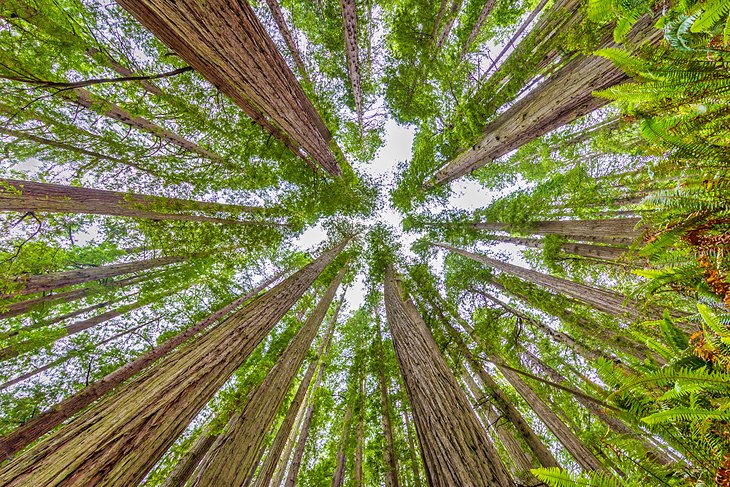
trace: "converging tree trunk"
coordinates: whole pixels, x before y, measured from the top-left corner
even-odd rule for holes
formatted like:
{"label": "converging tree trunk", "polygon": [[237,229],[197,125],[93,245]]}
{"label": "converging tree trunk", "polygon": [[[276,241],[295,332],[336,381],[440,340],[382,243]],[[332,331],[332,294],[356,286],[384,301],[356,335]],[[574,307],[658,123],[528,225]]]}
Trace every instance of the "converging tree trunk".
{"label": "converging tree trunk", "polygon": [[326,266],[330,264],[347,243],[347,239],[324,253],[310,264],[273,288],[196,340],[178,349],[84,413],[0,470],[0,485],[49,485],[52,479],[59,479],[69,485],[135,485],[144,477],[200,410],[213,396],[289,309],[307,290]]}
{"label": "converging tree trunk", "polygon": [[[561,251],[565,253],[589,259],[600,260],[611,262],[619,261],[627,256],[628,249],[620,247],[611,246],[593,245],[580,243],[566,242],[561,245]],[[514,244],[531,248],[540,249],[544,249],[544,242],[540,239],[507,236],[493,235],[488,238],[494,241]]]}
{"label": "converging tree trunk", "polygon": [[385,286],[385,305],[396,354],[413,412],[427,478],[431,486],[476,485],[510,486],[514,484],[470,404],[440,352],[438,347],[415,306],[404,294],[390,264],[386,269]]}
{"label": "converging tree trunk", "polygon": [[307,83],[311,83],[303,58],[291,30],[288,25],[278,0],[265,0],[268,6],[279,31],[282,36],[298,70],[300,75]]}
{"label": "converging tree trunk", "polygon": [[309,162],[313,160],[332,175],[341,175],[341,170],[329,145],[334,143],[328,129],[255,14],[248,2],[208,1],[205,5],[194,2],[172,4],[163,0],[118,0],[118,3],[223,93],[232,99],[246,114],[287,145],[296,155]]}
{"label": "converging tree trunk", "polygon": [[348,71],[352,94],[354,100],[356,113],[361,126],[363,113],[359,55],[360,56],[358,40],[357,6],[355,0],[340,0],[342,11],[344,34],[345,53],[347,60]]}
{"label": "converging tree trunk", "polygon": [[[218,438],[199,468],[201,472],[193,483],[194,487],[226,485],[243,485],[248,475],[258,460],[257,454],[263,445],[267,433],[297,373],[307,354],[347,269],[343,267],[334,279],[316,307],[267,375],[263,382],[252,394],[236,421]],[[313,362],[306,373],[305,380],[311,380],[317,363]],[[299,396],[300,403],[306,393],[305,387]]]}
{"label": "converging tree trunk", "polygon": [[386,487],[399,487],[398,474],[399,471],[397,457],[395,452],[392,423],[391,418],[391,405],[388,381],[386,374],[384,360],[384,352],[380,322],[376,317],[377,323],[376,344],[378,352],[377,364],[378,384],[380,395],[381,408],[383,409],[382,420],[383,435],[385,439],[384,461],[385,473],[385,483]]}
{"label": "converging tree trunk", "polygon": [[245,295],[225,306],[199,322],[176,335],[124,366],[62,401],[53,407],[32,419],[0,440],[0,458],[7,458],[22,450],[45,434],[129,379],[214,323],[238,308],[281,277],[281,273],[269,279],[264,281]]}
{"label": "converging tree trunk", "polygon": [[342,487],[344,483],[346,462],[347,444],[349,437],[353,413],[353,408],[351,404],[348,404],[345,415],[343,419],[343,425],[338,447],[336,458],[336,467],[333,474],[331,487]]}
{"label": "converging tree trunk", "polygon": [[[645,228],[641,226],[641,218],[614,218],[612,219],[584,220],[561,220],[532,222],[524,229],[517,229],[522,233],[538,235],[559,235],[572,240],[595,242],[616,246],[625,246],[632,245],[643,235]],[[497,222],[481,222],[472,224],[471,227],[478,230],[499,231],[511,231],[510,225]]]}
{"label": "converging tree trunk", "polygon": [[[36,182],[6,179],[0,179],[0,210],[24,212],[32,211],[39,212],[106,215],[156,220],[172,220],[251,225],[281,225],[270,221],[242,220],[235,218],[241,214],[265,214],[270,211],[261,207],[245,206],[189,200],[169,197],[154,196]],[[208,216],[222,213],[227,216]],[[208,215],[194,214],[199,213],[208,213]]]}

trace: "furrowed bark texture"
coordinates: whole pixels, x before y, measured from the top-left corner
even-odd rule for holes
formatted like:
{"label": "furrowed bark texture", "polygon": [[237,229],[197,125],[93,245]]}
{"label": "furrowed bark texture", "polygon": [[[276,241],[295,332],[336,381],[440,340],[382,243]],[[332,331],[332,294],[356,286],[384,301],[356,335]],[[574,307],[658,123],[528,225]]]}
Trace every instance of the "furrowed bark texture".
{"label": "furrowed bark texture", "polygon": [[292,454],[296,445],[304,419],[314,399],[314,394],[319,384],[315,379],[315,384],[307,397],[304,405],[305,407],[300,413],[291,431],[285,448],[281,456],[271,481],[267,486],[279,487],[283,485],[285,475],[288,466],[292,458]]}
{"label": "furrowed bark texture", "polygon": [[149,259],[139,261],[92,267],[69,271],[65,271],[36,275],[23,275],[12,278],[10,282],[15,289],[9,294],[0,295],[3,299],[15,296],[47,291],[68,286],[99,280],[106,279],[121,275],[133,273],[184,261],[187,257],[179,256],[169,256]]}
{"label": "furrowed bark texture", "polygon": [[[572,240],[587,241],[619,246],[623,245],[628,246],[636,242],[644,233],[640,218],[617,218],[613,219],[585,220],[567,220],[541,221],[532,223],[529,228],[519,233],[525,233],[539,235],[559,235]],[[509,224],[494,222],[473,223],[472,227],[478,230],[501,231],[510,231]]]}
{"label": "furrowed bark texture", "polygon": [[[307,354],[347,269],[343,267],[332,282],[314,310],[267,375],[264,381],[251,396],[236,422],[220,436],[209,452],[200,468],[202,473],[193,482],[193,487],[213,487],[223,485],[244,485],[246,478],[258,461],[257,454],[264,444],[266,435],[297,373]],[[316,362],[306,371],[305,380],[310,380],[316,366]],[[305,389],[297,393],[300,403],[306,393]]]}
{"label": "furrowed bark texture", "polygon": [[[481,139],[469,149],[450,161],[436,173],[426,187],[443,184],[465,175],[503,155],[553,130],[593,111],[607,104],[610,100],[593,96],[593,92],[603,90],[629,80],[629,76],[611,61],[603,57],[577,55],[525,96],[516,102],[486,126]],[[661,32],[654,29],[652,19],[646,16],[636,24],[631,38],[638,41],[656,42],[661,36]],[[615,47],[610,31],[596,48]]]}
{"label": "furrowed bark texture", "polygon": [[340,175],[341,171],[329,146],[333,138],[324,123],[248,3],[242,0],[211,0],[204,3],[194,2],[171,3],[165,0],[117,0],[119,4],[166,44],[199,73],[237,104],[245,113],[293,150],[295,154],[307,161],[311,158],[332,175]]}
{"label": "furrowed bark texture", "polygon": [[216,162],[223,162],[223,158],[216,154],[142,117],[136,116],[113,102],[95,97],[91,92],[82,88],[77,88],[72,91],[66,92],[60,95],[67,101],[84,107],[143,132],[146,132],[166,142]]}
{"label": "furrowed bark texture", "polygon": [[48,410],[33,418],[5,437],[0,440],[0,458],[7,458],[22,450],[42,436],[98,399],[161,358],[220,319],[238,308],[281,277],[281,273],[261,283],[245,295],[222,308],[126,365],[120,368],[75,394],[65,399]]}
{"label": "furrowed bark texture", "polygon": [[306,82],[311,83],[310,79],[307,72],[305,63],[290,29],[286,21],[284,14],[278,1],[276,0],[265,0],[271,12],[278,29],[284,40],[298,70],[300,75]]}
{"label": "furrowed bark texture", "polygon": [[[620,247],[595,245],[568,242],[561,245],[561,249],[564,253],[592,259],[614,262],[619,261],[626,257],[628,249]],[[524,246],[530,248],[543,249],[543,241],[540,239],[494,235],[489,237],[491,240]]]}
{"label": "furrowed bark texture", "polygon": [[273,288],[196,340],[178,349],[81,415],[0,470],[0,485],[96,485],[113,486],[138,484],[201,409],[221,387],[288,310],[307,290],[326,266],[330,264],[346,244],[345,240],[287,279]]}
{"label": "furrowed bark texture", "polygon": [[516,372],[500,365],[502,359],[492,355],[491,360],[496,363],[498,369],[529,405],[541,420],[550,430],[584,470],[606,470],[601,462],[582,441],[534,391]]}
{"label": "furrowed bark texture", "polygon": [[[60,213],[89,214],[118,216],[158,220],[173,220],[207,222],[231,224],[257,224],[260,222],[238,220],[229,216],[244,213],[256,213],[265,212],[264,208],[197,201],[110,191],[20,180],[0,179],[0,210],[25,212],[30,211]],[[190,212],[227,213],[228,217],[218,217],[195,214]]]}
{"label": "furrowed bark texture", "polygon": [[378,321],[376,338],[379,355],[377,362],[378,383],[380,395],[381,406],[383,410],[382,421],[383,434],[385,438],[384,464],[385,470],[385,483],[386,487],[399,487],[398,474],[399,471],[397,457],[395,453],[391,415],[391,405],[389,389],[385,371],[384,356],[380,324]]}
{"label": "furrowed bark texture", "polygon": [[405,297],[391,265],[386,269],[385,288],[385,305],[396,354],[414,417],[429,485],[449,487],[456,485],[489,486],[510,486],[514,485],[491,442],[450,369],[414,304]]}
{"label": "furrowed bark texture", "polygon": [[340,0],[343,19],[345,51],[352,93],[358,118],[361,122],[363,112],[362,103],[362,95],[360,73],[358,34],[357,12],[355,0]]}
{"label": "furrowed bark texture", "polygon": [[585,285],[528,269],[460,249],[444,244],[434,244],[501,271],[542,286],[590,305],[596,309],[615,316],[628,316],[632,318],[637,318],[642,315],[636,305],[630,302],[625,304],[622,296],[614,292]]}
{"label": "furrowed bark texture", "polygon": [[305,401],[308,390],[319,364],[319,360],[328,351],[342,302],[339,300],[317,352],[317,358],[310,362],[300,383],[283,421],[280,426],[258,474],[255,487],[268,487],[278,464],[297,417]]}

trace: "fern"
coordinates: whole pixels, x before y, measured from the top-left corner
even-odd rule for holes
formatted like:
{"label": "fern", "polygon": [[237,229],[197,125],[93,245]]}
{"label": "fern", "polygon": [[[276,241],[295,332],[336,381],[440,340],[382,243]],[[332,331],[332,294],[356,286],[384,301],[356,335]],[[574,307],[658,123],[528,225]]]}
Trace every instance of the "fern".
{"label": "fern", "polygon": [[730,411],[726,410],[710,410],[682,407],[677,407],[649,415],[641,419],[647,424],[654,425],[672,423],[679,421],[687,422],[713,420],[725,421],[730,420]]}
{"label": "fern", "polygon": [[692,25],[691,30],[693,33],[708,32],[713,29],[716,24],[724,17],[730,15],[730,0],[709,0],[703,4],[703,12]]}

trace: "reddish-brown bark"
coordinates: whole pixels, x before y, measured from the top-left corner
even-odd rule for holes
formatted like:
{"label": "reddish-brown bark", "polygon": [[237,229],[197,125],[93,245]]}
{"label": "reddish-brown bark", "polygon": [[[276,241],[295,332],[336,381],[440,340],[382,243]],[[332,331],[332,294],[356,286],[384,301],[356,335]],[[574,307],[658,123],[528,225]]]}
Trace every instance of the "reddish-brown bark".
{"label": "reddish-brown bark", "polygon": [[358,35],[357,8],[355,0],[340,0],[343,18],[344,36],[345,51],[352,94],[354,99],[358,119],[362,124],[362,116],[363,112],[362,103],[362,92],[361,88]]}

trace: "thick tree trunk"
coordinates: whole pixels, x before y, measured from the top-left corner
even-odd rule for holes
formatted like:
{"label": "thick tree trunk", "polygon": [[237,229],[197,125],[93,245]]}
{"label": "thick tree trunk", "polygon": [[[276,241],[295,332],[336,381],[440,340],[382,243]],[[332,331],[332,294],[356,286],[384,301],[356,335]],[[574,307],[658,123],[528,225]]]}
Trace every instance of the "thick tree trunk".
{"label": "thick tree trunk", "polygon": [[[596,242],[616,246],[624,246],[633,245],[643,234],[646,227],[641,227],[641,218],[617,218],[613,219],[585,220],[568,220],[540,221],[531,223],[528,229],[520,232],[537,235],[559,235],[572,240]],[[472,224],[471,227],[478,230],[503,231],[510,231],[509,224],[494,222],[481,222]]]}
{"label": "thick tree trunk", "polygon": [[[4,311],[0,312],[0,320],[7,319],[27,313],[44,305],[47,306],[71,302],[102,292],[143,282],[155,277],[156,273],[149,273],[141,276],[130,277],[107,283],[101,288],[94,286],[57,293],[50,294],[36,298],[21,301],[5,305],[1,307]],[[5,338],[11,335],[12,331],[0,334],[0,338]]]}
{"label": "thick tree trunk", "polygon": [[[487,124],[478,142],[443,166],[425,186],[427,188],[452,181],[471,172],[559,127],[571,122],[607,104],[610,100],[593,96],[593,92],[609,88],[630,79],[628,75],[611,61],[602,57],[577,55],[536,87]],[[641,41],[654,42],[661,38],[661,33],[654,28],[650,17],[646,16],[635,25],[631,38]],[[608,31],[596,48],[615,47],[612,34]]]}
{"label": "thick tree trunk", "polygon": [[383,435],[385,439],[384,461],[385,475],[385,487],[399,487],[398,476],[398,464],[394,446],[393,431],[391,417],[391,405],[388,381],[385,371],[384,358],[384,353],[382,341],[382,335],[379,320],[377,323],[377,335],[376,335],[378,354],[377,363],[378,383],[380,395],[381,407],[383,411],[382,420]]}
{"label": "thick tree trunk", "polygon": [[602,463],[580,439],[534,391],[517,373],[508,368],[501,366],[502,358],[492,355],[490,359],[495,363],[502,374],[528,404],[531,408],[584,470],[604,470]]}
{"label": "thick tree trunk", "polygon": [[71,91],[64,92],[60,95],[66,100],[97,112],[104,116],[120,122],[140,131],[146,132],[166,142],[216,162],[224,162],[222,157],[142,117],[134,115],[128,111],[112,102],[95,97],[92,93],[82,88],[77,88]]}
{"label": "thick tree trunk", "polygon": [[[258,461],[257,454],[264,443],[266,435],[297,373],[307,354],[347,269],[343,267],[332,282],[316,307],[267,375],[263,382],[254,392],[235,423],[217,439],[200,468],[202,473],[193,482],[194,487],[229,485],[243,485],[248,475]],[[314,361],[306,373],[305,380],[310,381],[315,371],[316,364]],[[306,387],[296,394],[300,403],[306,393]]]}
{"label": "thick tree trunk", "polygon": [[[613,262],[619,261],[626,257],[628,249],[620,247],[595,245],[567,242],[561,245],[561,249],[563,253],[591,259]],[[506,236],[495,235],[488,238],[491,240],[501,242],[510,243],[531,248],[539,249],[543,249],[543,241],[540,239]]]}
{"label": "thick tree trunk", "polygon": [[614,292],[585,285],[507,263],[485,256],[459,249],[449,245],[436,243],[435,245],[494,268],[496,270],[507,273],[524,280],[542,286],[590,305],[598,310],[614,316],[621,317],[627,316],[633,319],[639,318],[642,314],[638,308],[638,304],[631,302],[624,304],[625,298]]}
{"label": "thick tree trunk", "polygon": [[[490,397],[498,409],[512,424],[528,446],[539,463],[544,467],[559,467],[558,463],[551,452],[533,430],[516,407],[496,382],[486,371],[469,349],[460,333],[447,321],[441,319],[447,333],[456,344],[457,348],[484,386],[490,393]],[[469,332],[474,332],[470,327]]]}
{"label": "thick tree trunk", "polygon": [[290,29],[286,21],[285,17],[278,0],[265,0],[271,12],[278,29],[284,40],[286,45],[292,56],[295,65],[300,75],[307,83],[311,83],[303,58]]}
{"label": "thick tree trunk", "polygon": [[[45,365],[32,370],[2,384],[0,384],[0,391],[48,370],[71,359],[81,354],[84,350],[75,350]],[[127,335],[155,321],[160,319],[156,318],[105,339],[93,345],[93,349],[97,349],[103,345],[123,336]]]}
{"label": "thick tree trunk", "polygon": [[329,349],[329,347],[342,303],[339,301],[317,351],[317,357],[311,361],[301,381],[284,418],[270,447],[265,460],[259,471],[254,487],[269,487],[273,475],[280,460],[288,438],[289,438],[297,416],[299,416],[317,368],[321,360]]}
{"label": "thick tree trunk", "polygon": [[185,487],[188,480],[207,453],[218,437],[218,434],[212,434],[207,426],[201,433],[192,446],[180,460],[165,481],[162,487]]}
{"label": "thick tree trunk", "polygon": [[224,0],[213,0],[205,3],[189,2],[173,4],[164,0],[118,0],[119,4],[128,11],[199,73],[230,98],[250,117],[283,142],[298,156],[307,161],[314,160],[332,175],[341,175],[341,170],[329,146],[332,141],[331,134],[276,47],[257,18],[251,6],[246,2],[231,2]]}
{"label": "thick tree trunk", "polygon": [[336,467],[332,479],[331,487],[342,487],[344,483],[347,445],[352,420],[353,410],[352,405],[348,405],[346,411],[343,421],[343,426],[338,448],[336,459]]}
{"label": "thick tree trunk", "polygon": [[78,413],[104,395],[120,385],[217,321],[238,308],[281,277],[280,274],[263,282],[247,294],[224,307],[126,365],[120,368],[75,394],[65,399],[53,407],[32,419],[0,440],[0,458],[7,458],[22,450],[63,422]]}
{"label": "thick tree trunk", "polygon": [[359,55],[360,57],[358,38],[357,7],[355,0],[340,0],[342,11],[344,34],[345,53],[347,58],[348,72],[350,80],[351,89],[355,104],[356,114],[361,125],[363,112]]}
{"label": "thick tree trunk", "polygon": [[[135,485],[139,483],[200,410],[214,395],[289,309],[309,288],[326,266],[330,264],[346,244],[346,239],[304,268],[273,288],[193,342],[181,347],[92,407],[57,432],[17,458],[0,471],[0,485],[49,485],[62,481],[67,485]],[[18,451],[3,445],[2,452]],[[56,412],[65,415],[65,409]]]}
{"label": "thick tree trunk", "polygon": [[[243,213],[267,213],[266,208],[206,202],[167,197],[144,195],[28,181],[0,179],[0,211],[39,212],[106,215],[158,220],[172,220],[254,225],[272,224],[272,222],[249,220],[240,220],[234,217]],[[202,212],[211,214],[225,213],[230,216],[223,217],[199,215],[193,212]]]}
{"label": "thick tree trunk", "polygon": [[532,460],[524,451],[520,443],[508,427],[506,422],[501,420],[501,415],[492,405],[489,397],[487,397],[466,369],[464,368],[462,372],[462,377],[464,382],[474,398],[476,402],[476,406],[484,412],[486,422],[485,426],[494,430],[494,433],[505,449],[514,467],[513,477],[517,480],[522,481],[529,479],[534,480],[529,471],[534,467]]}
{"label": "thick tree trunk", "polygon": [[427,478],[431,486],[475,485],[510,486],[514,484],[471,406],[445,361],[427,327],[413,303],[405,297],[391,265],[386,269],[385,288],[385,304],[396,354],[413,411]]}
{"label": "thick tree trunk", "polygon": [[0,299],[40,292],[44,292],[68,286],[90,282],[142,271],[184,261],[188,257],[178,256],[167,256],[138,261],[92,267],[69,271],[65,271],[36,275],[22,275],[9,279],[7,287],[11,288],[9,293],[0,295]]}

